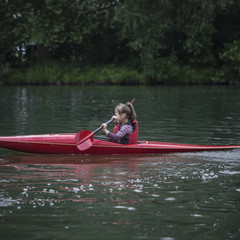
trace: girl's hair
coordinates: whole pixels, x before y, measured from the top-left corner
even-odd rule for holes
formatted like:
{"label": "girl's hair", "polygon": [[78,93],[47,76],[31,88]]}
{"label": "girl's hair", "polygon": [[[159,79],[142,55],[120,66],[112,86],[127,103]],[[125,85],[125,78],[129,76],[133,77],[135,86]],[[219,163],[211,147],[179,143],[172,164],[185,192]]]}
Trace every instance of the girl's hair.
{"label": "girl's hair", "polygon": [[121,103],[116,106],[115,111],[116,111],[120,114],[125,113],[128,119],[133,121],[136,120],[136,113],[133,106],[130,102],[128,102],[125,104]]}

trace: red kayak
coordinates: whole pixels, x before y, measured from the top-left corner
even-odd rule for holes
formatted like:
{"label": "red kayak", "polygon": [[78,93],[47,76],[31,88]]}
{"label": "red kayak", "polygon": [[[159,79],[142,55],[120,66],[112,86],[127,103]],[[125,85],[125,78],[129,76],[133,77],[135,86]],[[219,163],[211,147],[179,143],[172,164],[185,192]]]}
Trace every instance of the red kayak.
{"label": "red kayak", "polygon": [[139,141],[138,144],[121,144],[108,141],[102,138],[94,138],[93,143],[89,148],[83,151],[79,150],[75,142],[75,134],[74,133],[70,134],[53,134],[35,135],[13,136],[0,137],[0,148],[4,148],[12,150],[30,153],[53,154],[141,154],[164,153],[191,152],[202,151],[216,151],[223,150],[240,149],[240,145],[219,146],[203,145],[182,144],[174,143],[157,142],[143,141]]}

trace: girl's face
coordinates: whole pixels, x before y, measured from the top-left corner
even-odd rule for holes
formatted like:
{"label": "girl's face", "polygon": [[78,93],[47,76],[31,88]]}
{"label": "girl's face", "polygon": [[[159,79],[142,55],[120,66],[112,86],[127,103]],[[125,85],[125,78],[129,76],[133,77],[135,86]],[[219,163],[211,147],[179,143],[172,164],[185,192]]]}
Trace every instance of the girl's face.
{"label": "girl's face", "polygon": [[115,111],[115,117],[114,117],[116,122],[119,124],[125,123],[126,119],[127,121],[126,114],[124,113],[119,114],[119,112],[117,111]]}

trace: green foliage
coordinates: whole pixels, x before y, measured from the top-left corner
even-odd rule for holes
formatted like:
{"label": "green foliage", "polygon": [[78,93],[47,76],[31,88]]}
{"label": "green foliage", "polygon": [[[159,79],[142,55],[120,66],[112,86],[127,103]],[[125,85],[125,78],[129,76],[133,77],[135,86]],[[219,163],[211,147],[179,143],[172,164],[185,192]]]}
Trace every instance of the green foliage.
{"label": "green foliage", "polygon": [[199,84],[197,85],[204,84],[211,84],[211,79],[210,79],[213,73],[213,70],[209,68],[199,69],[195,69],[187,65],[182,67],[178,75],[179,82],[186,84]]}
{"label": "green foliage", "polygon": [[169,9],[165,7],[167,1],[151,1],[151,4],[148,1],[130,0],[124,2],[123,7],[116,9],[116,14],[114,20],[120,24],[122,31],[122,38],[127,38],[129,41],[129,45],[134,51],[138,52],[142,69],[144,74],[148,78],[153,78],[155,74],[155,60],[160,56],[158,52],[162,50],[165,51],[168,47],[165,41],[168,35],[168,31],[172,28],[173,24],[169,17],[165,17],[169,11]]}
{"label": "green foliage", "polygon": [[60,65],[56,64],[51,64],[47,65],[38,65],[28,69],[27,71],[19,70],[15,70],[10,74],[8,78],[5,82],[5,84],[38,84],[36,85],[43,84],[57,84],[62,73],[62,70]]}
{"label": "green foliage", "polygon": [[0,10],[1,16],[0,27],[1,35],[4,39],[0,42],[0,46],[6,45],[8,47],[1,56],[0,60],[4,61],[9,53],[12,52],[12,48],[22,47],[27,48],[33,43],[36,47],[35,57],[37,62],[49,61],[51,53],[55,52],[57,48],[61,48],[62,44],[75,46],[76,45],[87,45],[90,39],[96,34],[100,32],[101,26],[108,22],[108,18],[117,2],[105,0],[100,1],[96,0],[71,1],[65,0],[41,0],[37,1],[27,0],[18,0],[16,1],[0,1]]}
{"label": "green foliage", "polygon": [[[209,83],[220,84],[239,83],[239,56],[240,22],[238,21],[240,13],[240,0],[186,0],[182,1],[158,0],[127,0],[123,1],[115,0],[80,0],[42,0],[36,1],[30,0],[0,1],[0,75],[2,83],[57,84],[163,84],[186,83],[192,84]],[[68,62],[67,66],[58,62]],[[80,66],[75,66],[76,62]]]}
{"label": "green foliage", "polygon": [[[129,40],[129,46],[138,53],[142,70],[146,77],[153,80],[154,83],[161,83],[179,81],[184,74],[188,78],[193,76],[193,81],[187,80],[183,82],[200,83],[210,82],[211,80],[203,79],[205,75],[210,77],[214,75],[214,69],[220,65],[215,50],[219,41],[215,38],[217,30],[215,26],[217,17],[223,13],[229,16],[233,13],[233,8],[235,8],[235,14],[239,17],[240,5],[239,1],[233,0],[232,1],[222,0],[218,1],[212,0],[201,1],[203,0],[169,1],[165,0],[161,1],[150,1],[129,0],[123,2],[123,7],[116,10],[115,20],[120,24],[122,37]],[[234,34],[228,31],[228,36]],[[201,75],[197,76],[198,72]]]}
{"label": "green foliage", "polygon": [[102,67],[93,67],[81,68],[78,66],[68,65],[61,63],[57,64],[50,63],[44,66],[40,65],[31,68],[26,71],[22,71],[16,70],[9,75],[8,79],[4,81],[4,84],[23,84],[40,85],[38,84],[53,85],[60,84],[67,85],[71,84],[86,85],[104,85],[102,84],[121,85],[121,84],[128,85],[145,84],[145,80],[144,76],[135,70],[125,67],[120,67],[113,65],[106,65]]}
{"label": "green foliage", "polygon": [[170,55],[172,56],[159,58],[155,61],[156,71],[155,69],[156,76],[152,79],[151,83],[155,84],[162,83],[167,83],[172,84],[177,83],[177,77],[179,73],[180,69],[180,67],[178,64],[176,55],[173,53]]}
{"label": "green foliage", "polygon": [[236,40],[231,43],[229,43],[225,44],[224,50],[223,52],[219,54],[219,58],[223,61],[223,66],[221,70],[217,72],[215,76],[212,78],[214,82],[219,83],[231,83],[240,84],[240,40]]}

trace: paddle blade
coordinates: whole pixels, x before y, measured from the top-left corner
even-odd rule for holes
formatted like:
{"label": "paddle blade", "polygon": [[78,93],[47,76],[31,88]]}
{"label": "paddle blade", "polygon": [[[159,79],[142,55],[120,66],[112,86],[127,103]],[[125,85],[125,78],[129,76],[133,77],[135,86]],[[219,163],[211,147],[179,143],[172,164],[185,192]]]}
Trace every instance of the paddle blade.
{"label": "paddle blade", "polygon": [[93,143],[93,138],[95,133],[88,130],[85,130],[78,132],[75,137],[75,142],[77,146],[80,151],[83,151],[91,147]]}

